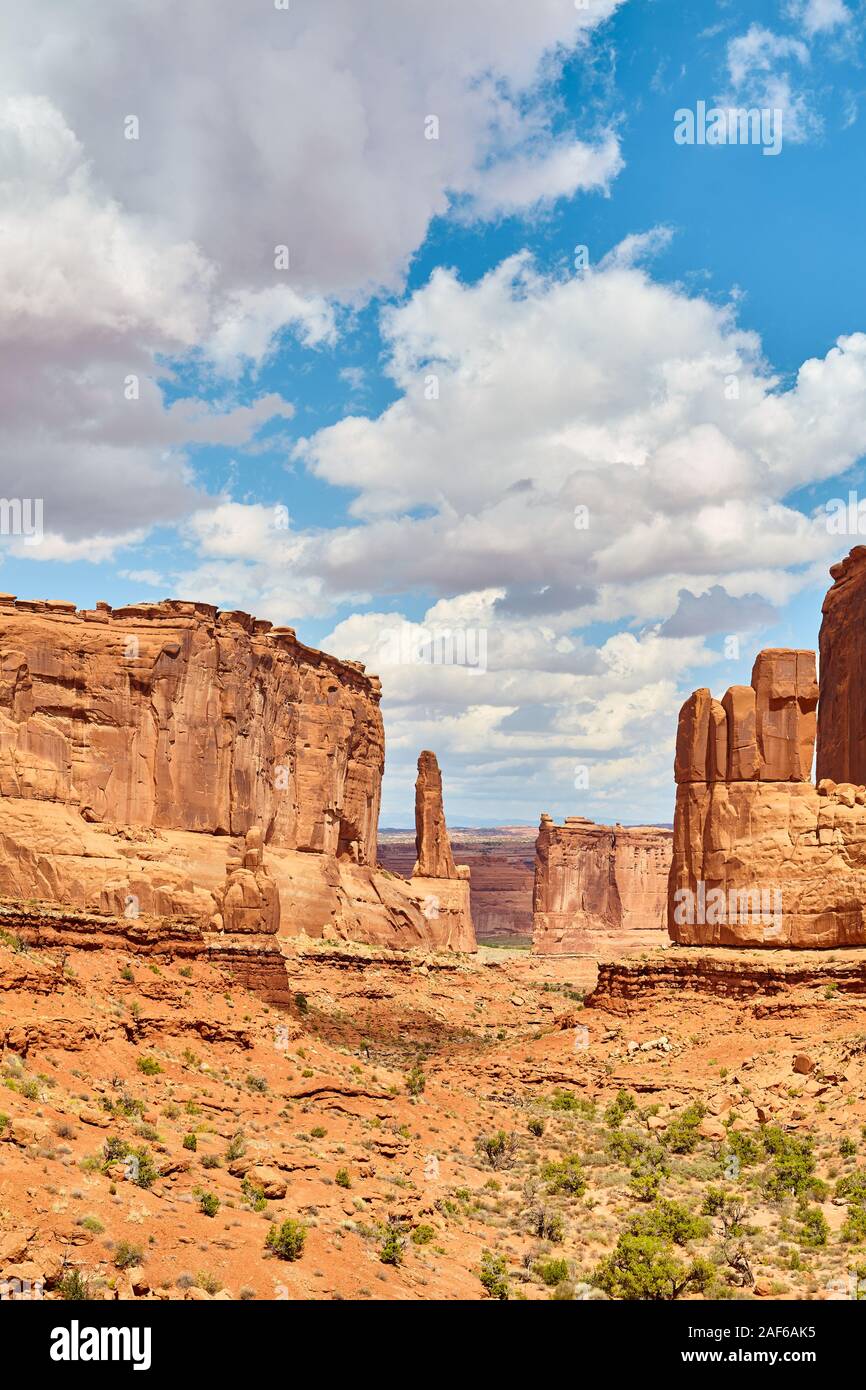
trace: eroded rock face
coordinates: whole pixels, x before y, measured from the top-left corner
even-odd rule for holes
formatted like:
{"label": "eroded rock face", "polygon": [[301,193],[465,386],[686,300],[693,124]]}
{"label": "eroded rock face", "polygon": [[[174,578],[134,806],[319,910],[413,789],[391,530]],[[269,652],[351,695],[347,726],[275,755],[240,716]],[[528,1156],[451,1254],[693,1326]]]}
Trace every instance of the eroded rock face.
{"label": "eroded rock face", "polygon": [[299,644],[292,629],[281,629],[238,612],[221,613],[209,605],[179,601],[79,612],[70,604],[15,601],[0,601],[0,795],[68,804],[92,822],[240,835],[260,823],[267,844],[331,854],[374,865],[384,746],[379,683],[355,663],[343,662]]}
{"label": "eroded rock face", "polygon": [[291,630],[201,604],[172,601],[111,611],[106,604],[82,613],[67,603],[18,602],[0,595],[0,896],[31,899],[134,922],[141,916],[188,919],[219,939],[219,951],[252,979],[259,979],[256,937],[296,934],[385,945],[475,950],[466,877],[450,858],[447,834],[427,796],[429,875],[450,874],[449,879],[420,876],[416,884],[384,873],[376,866],[377,827],[384,748],[379,682],[357,663],[338,660],[299,644]]}
{"label": "eroded rock face", "polygon": [[419,756],[415,795],[416,859],[413,874],[427,877],[456,879],[458,875],[453,858],[445,819],[442,790],[442,780],[436,754],[426,749]]}
{"label": "eroded rock face", "polygon": [[280,900],[276,882],[264,864],[261,827],[255,827],[247,832],[242,858],[227,860],[225,886],[216,895],[217,911],[211,921],[211,929],[219,932],[277,934],[280,923]]}
{"label": "eroded rock face", "polygon": [[[823,780],[817,788],[810,782],[818,700],[814,652],[773,648],[758,654],[749,687],[731,687],[721,702],[725,723],[714,726],[711,712],[716,706],[708,690],[697,690],[684,705],[679,718],[675,772],[677,783],[673,852],[668,893],[668,926],[671,937],[682,944],[814,947],[863,944],[866,940],[863,908],[866,896],[866,796],[863,787]],[[727,752],[725,776],[721,776],[721,747]],[[819,724],[826,718],[823,690]]]}
{"label": "eroded rock face", "polygon": [[815,740],[818,691],[814,652],[790,649],[767,649],[759,653],[753,666],[751,686],[731,686],[719,703],[705,687],[695,691],[683,705],[679,715],[675,761],[675,779],[678,784],[723,781],[810,781]]}
{"label": "eroded rock face", "polygon": [[422,909],[431,935],[439,938],[439,944],[449,949],[476,950],[476,944],[470,905],[470,872],[467,866],[455,866],[445,819],[441,774],[435,754],[427,749],[419,755],[415,797],[416,859],[410,882],[413,890],[422,899]]}
{"label": "eroded rock face", "polygon": [[563,825],[555,825],[548,815],[541,818],[537,843],[533,904],[533,953],[556,954],[591,950],[606,938],[611,942],[627,939],[630,933],[641,932],[663,939],[668,872],[671,860],[672,832],[658,827],[614,827],[598,825],[582,817],[568,817]]}
{"label": "eroded rock face", "polygon": [[866,546],[856,546],[840,563],[831,567],[830,574],[834,581],[824,600],[819,641],[821,684],[821,696],[816,775],[819,781],[828,777],[839,783],[860,784],[866,782]]}

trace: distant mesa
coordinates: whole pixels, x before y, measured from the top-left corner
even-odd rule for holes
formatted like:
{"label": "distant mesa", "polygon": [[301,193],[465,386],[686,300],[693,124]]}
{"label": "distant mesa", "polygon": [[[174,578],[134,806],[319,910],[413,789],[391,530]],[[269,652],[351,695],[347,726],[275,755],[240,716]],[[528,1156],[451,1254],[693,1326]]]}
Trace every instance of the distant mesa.
{"label": "distant mesa", "polygon": [[559,826],[545,813],[541,817],[537,841],[534,884],[532,953],[538,954],[571,954],[641,945],[659,945],[664,941],[666,891],[672,851],[672,831],[658,827],[630,827],[597,825],[585,816],[571,815]]}

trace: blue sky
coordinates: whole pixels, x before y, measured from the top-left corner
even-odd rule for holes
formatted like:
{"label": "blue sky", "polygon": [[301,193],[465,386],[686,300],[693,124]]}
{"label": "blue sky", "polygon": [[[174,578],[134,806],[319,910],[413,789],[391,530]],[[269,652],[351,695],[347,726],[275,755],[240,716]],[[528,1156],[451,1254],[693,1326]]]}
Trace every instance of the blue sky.
{"label": "blue sky", "polygon": [[[114,603],[182,594],[294,624],[303,640],[364,661],[383,678],[388,760],[382,823],[410,823],[414,761],[422,746],[439,752],[451,823],[535,822],[541,810],[628,822],[672,819],[671,751],[678,705],[693,686],[743,682],[761,645],[815,646],[827,566],[860,538],[828,534],[823,503],[864,486],[866,351],[863,292],[863,5],[852,0],[777,0],[747,4],[646,0],[444,5],[294,3],[288,14],[194,0],[177,23],[167,2],[51,4],[52,46],[14,5],[0,4],[0,159],[8,255],[0,272],[0,316],[7,397],[0,480],[4,496],[44,497],[46,535],[39,547],[2,537],[2,588],[21,595]],[[675,144],[674,112],[698,104],[781,109],[783,148]],[[439,632],[451,634],[446,664],[424,659]],[[80,30],[98,22],[102,43],[81,49]],[[589,268],[575,270],[575,246],[587,247]],[[484,660],[460,661],[467,642]],[[289,270],[273,263],[285,243]]]}

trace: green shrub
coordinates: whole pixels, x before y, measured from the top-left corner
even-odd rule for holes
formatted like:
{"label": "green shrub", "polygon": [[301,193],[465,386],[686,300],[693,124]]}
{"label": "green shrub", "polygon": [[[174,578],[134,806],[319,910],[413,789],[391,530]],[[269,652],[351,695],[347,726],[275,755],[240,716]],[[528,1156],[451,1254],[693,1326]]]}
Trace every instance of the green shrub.
{"label": "green shrub", "polygon": [[338,1169],[335,1178],[336,1184],[342,1188],[347,1189],[351,1187],[351,1179],[348,1170],[344,1167]]}
{"label": "green shrub", "polygon": [[802,1225],[800,1240],[801,1245],[808,1248],[816,1248],[826,1245],[829,1232],[829,1227],[825,1217],[818,1207],[809,1207],[805,1205],[799,1209],[798,1215]]}
{"label": "green shrub", "polygon": [[114,1250],[113,1260],[115,1267],[121,1270],[140,1265],[143,1259],[143,1253],[142,1248],[122,1239],[116,1246]]}
{"label": "green shrub", "polygon": [[196,1275],[195,1282],[195,1286],[204,1290],[213,1296],[221,1290],[223,1286],[219,1277],[208,1271],[201,1271]]}
{"label": "green shrub", "polygon": [[633,1096],[624,1088],[620,1088],[614,1101],[609,1104],[604,1113],[604,1118],[607,1125],[612,1128],[618,1129],[627,1114],[636,1110],[636,1102]]}
{"label": "green shrub", "polygon": [[188,1132],[183,1139],[183,1145],[184,1149],[195,1152],[197,1149],[197,1135],[193,1132]]}
{"label": "green shrub", "polygon": [[149,1189],[158,1176],[156,1166],[150,1152],[144,1145],[131,1151],[131,1156],[137,1161],[132,1171],[131,1180],[140,1188]]}
{"label": "green shrub", "polygon": [[636,1215],[629,1224],[629,1233],[638,1236],[656,1237],[683,1247],[689,1240],[705,1238],[711,1231],[711,1223],[706,1217],[693,1215],[683,1204],[665,1199],[659,1199],[651,1208]]}
{"label": "green shrub", "polygon": [[770,1198],[780,1200],[789,1194],[802,1199],[808,1196],[819,1197],[827,1186],[814,1176],[815,1162],[811,1137],[807,1136],[800,1138],[786,1134],[777,1127],[768,1127],[764,1137],[765,1148],[772,1156],[771,1167],[764,1179],[765,1190]]}
{"label": "green shrub", "polygon": [[586,1183],[579,1155],[570,1154],[559,1160],[553,1160],[545,1163],[542,1169],[542,1176],[551,1194],[562,1193],[577,1197],[582,1196],[586,1189]]}
{"label": "green shrub", "polygon": [[477,1146],[493,1168],[500,1169],[509,1166],[514,1160],[514,1156],[517,1145],[516,1136],[501,1129],[493,1136],[482,1136],[476,1142]]}
{"label": "green shrub", "polygon": [[568,1279],[570,1275],[570,1268],[567,1260],[560,1258],[539,1262],[535,1266],[535,1272],[548,1287],[555,1287]]}
{"label": "green shrub", "polygon": [[230,1141],[226,1150],[226,1160],[231,1162],[243,1156],[246,1151],[246,1142],[243,1133],[237,1133]]}
{"label": "green shrub", "polygon": [[625,1233],[619,1237],[615,1250],[601,1261],[592,1275],[591,1282],[613,1299],[635,1301],[670,1301],[678,1299],[683,1293],[705,1291],[712,1279],[715,1271],[708,1261],[699,1259],[687,1264],[676,1258],[669,1242],[656,1236]]}
{"label": "green shrub", "polygon": [[423,1245],[428,1244],[435,1238],[435,1228],[427,1224],[420,1224],[412,1231],[411,1238],[412,1242],[417,1245]]}
{"label": "green shrub", "polygon": [[210,1192],[202,1192],[199,1198],[199,1208],[202,1213],[211,1218],[215,1217],[220,1207],[220,1199],[214,1194]]}
{"label": "green shrub", "polygon": [[835,1193],[837,1197],[846,1199],[849,1203],[866,1206],[866,1169],[860,1168],[842,1178],[836,1184]]}
{"label": "green shrub", "polygon": [[296,1219],[288,1218],[278,1227],[272,1224],[266,1238],[266,1247],[272,1251],[281,1258],[290,1261],[297,1260],[302,1256],[307,1234],[307,1228]]}
{"label": "green shrub", "polygon": [[846,1220],[841,1229],[841,1236],[842,1240],[852,1244],[862,1244],[866,1238],[866,1208],[858,1205],[853,1205],[849,1207]]}
{"label": "green shrub", "polygon": [[144,1055],[137,1058],[137,1064],[139,1071],[148,1076],[152,1076],[161,1073],[162,1069],[161,1065],[155,1057]]}
{"label": "green shrub", "polygon": [[485,1250],[482,1255],[481,1267],[479,1273],[480,1281],[491,1299],[506,1301],[509,1296],[509,1285],[507,1277],[507,1265],[504,1257]]}
{"label": "green shrub", "polygon": [[528,1131],[536,1137],[541,1137],[545,1129],[545,1123],[543,1119],[539,1117],[533,1117],[528,1122]]}
{"label": "green shrub", "polygon": [[424,1091],[426,1084],[426,1078],[420,1060],[414,1063],[412,1068],[406,1078],[406,1088],[408,1093],[412,1096],[418,1096]]}
{"label": "green shrub", "polygon": [[636,1200],[640,1202],[652,1202],[657,1198],[660,1185],[660,1176],[657,1172],[645,1173],[638,1172],[633,1174],[629,1187],[629,1193]]}
{"label": "green shrub", "polygon": [[62,1299],[66,1301],[89,1301],[91,1296],[89,1281],[80,1270],[73,1268],[63,1273],[57,1284],[57,1291]]}
{"label": "green shrub", "polygon": [[641,1150],[641,1143],[636,1137],[620,1130],[615,1130],[613,1134],[609,1135],[605,1141],[607,1154],[612,1161],[631,1162]]}
{"label": "green shrub", "polygon": [[664,1133],[664,1145],[673,1153],[682,1154],[693,1153],[699,1138],[697,1131],[705,1112],[705,1107],[698,1102],[686,1107],[680,1115],[675,1117]]}
{"label": "green shrub", "polygon": [[389,1224],[384,1233],[379,1253],[379,1258],[382,1263],[399,1267],[403,1259],[405,1240],[396,1224]]}
{"label": "green shrub", "polygon": [[579,1113],[588,1117],[594,1114],[595,1107],[594,1103],[578,1096],[572,1090],[556,1088],[548,1101],[550,1108],[556,1111]]}

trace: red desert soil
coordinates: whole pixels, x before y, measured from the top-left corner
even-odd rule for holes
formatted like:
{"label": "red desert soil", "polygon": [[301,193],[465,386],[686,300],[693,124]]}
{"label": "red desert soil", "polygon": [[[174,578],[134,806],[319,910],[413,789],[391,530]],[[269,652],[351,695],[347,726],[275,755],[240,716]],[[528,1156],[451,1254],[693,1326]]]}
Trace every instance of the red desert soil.
{"label": "red desert soil", "polygon": [[[13,1290],[42,1283],[49,1298],[77,1292],[104,1298],[433,1299],[596,1297],[592,1274],[631,1224],[669,1199],[698,1217],[720,1187],[743,1201],[740,1235],[754,1283],[738,1285],[721,1215],[702,1217],[687,1256],[706,1258],[715,1271],[709,1296],[824,1298],[864,1272],[857,1242],[842,1236],[855,1204],[841,1180],[860,1169],[866,1106],[866,952],[736,952],[669,948],[602,969],[596,1001],[581,1002],[597,978],[592,958],[541,958],[482,946],[477,958],[390,951],[341,943],[283,943],[294,1001],[289,1010],[266,1006],[211,964],[99,951],[23,948],[7,932],[0,948],[0,1280]],[[814,1178],[827,1184],[799,1197],[772,1189],[774,1161],[761,1136],[814,1139]],[[265,1245],[268,1232],[289,1218],[307,1229],[299,1259],[281,1259]],[[654,1167],[660,1177],[651,1201],[636,1182]],[[562,1179],[576,1154],[585,1186]],[[730,1168],[737,1143],[743,1167]]]}

